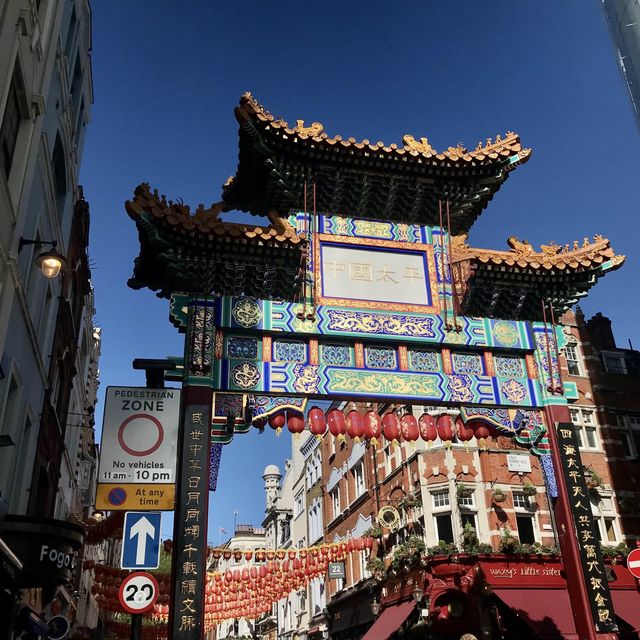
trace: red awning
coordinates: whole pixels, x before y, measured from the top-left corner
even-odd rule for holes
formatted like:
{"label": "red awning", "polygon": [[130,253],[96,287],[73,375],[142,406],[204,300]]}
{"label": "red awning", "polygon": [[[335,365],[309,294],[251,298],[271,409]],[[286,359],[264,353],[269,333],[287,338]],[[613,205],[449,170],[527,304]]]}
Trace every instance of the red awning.
{"label": "red awning", "polygon": [[533,629],[543,639],[560,637],[566,640],[573,640],[578,638],[573,618],[572,610],[568,592],[563,590],[527,589],[494,589],[494,594],[512,610],[519,618]]}
{"label": "red awning", "polygon": [[625,590],[616,590],[612,589],[611,594],[613,601],[615,614],[634,629],[634,631],[640,631],[640,595],[637,591]]}
{"label": "red awning", "polygon": [[408,617],[416,606],[416,602],[412,600],[396,605],[392,605],[384,609],[380,616],[361,640],[387,640],[403,623]]}

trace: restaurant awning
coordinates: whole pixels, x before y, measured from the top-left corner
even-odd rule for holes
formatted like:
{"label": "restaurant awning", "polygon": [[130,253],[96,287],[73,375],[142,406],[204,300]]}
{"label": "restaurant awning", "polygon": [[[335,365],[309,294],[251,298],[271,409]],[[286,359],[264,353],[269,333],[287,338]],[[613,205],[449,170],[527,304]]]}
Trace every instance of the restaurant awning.
{"label": "restaurant awning", "polygon": [[612,589],[611,594],[613,601],[615,614],[619,618],[635,631],[640,631],[640,593],[636,591],[626,590],[620,590]]}
{"label": "restaurant awning", "polygon": [[386,640],[395,632],[399,629],[399,628],[409,616],[416,606],[416,602],[412,600],[395,605],[392,605],[385,608],[380,616],[361,640]]}
{"label": "restaurant awning", "polygon": [[494,594],[523,622],[533,629],[541,640],[578,640],[579,636],[576,631],[568,592],[561,590],[525,589],[494,589]]}

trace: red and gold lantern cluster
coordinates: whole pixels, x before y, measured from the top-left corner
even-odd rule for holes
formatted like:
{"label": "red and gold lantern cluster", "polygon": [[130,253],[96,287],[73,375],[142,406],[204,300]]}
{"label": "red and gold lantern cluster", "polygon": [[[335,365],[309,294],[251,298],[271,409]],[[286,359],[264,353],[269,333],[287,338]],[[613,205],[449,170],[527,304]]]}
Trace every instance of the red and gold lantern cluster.
{"label": "red and gold lantern cluster", "polygon": [[325,413],[322,409],[315,407],[309,409],[306,426],[299,412],[288,411],[272,416],[268,419],[269,425],[279,433],[285,425],[292,434],[301,434],[308,425],[309,432],[320,439],[328,432],[342,442],[347,436],[357,442],[363,439],[376,444],[382,434],[387,442],[397,443],[401,441],[415,442],[421,439],[429,444],[439,439],[447,446],[456,441],[465,443],[476,437],[483,448],[486,444],[486,440],[490,438],[491,432],[484,422],[477,420],[463,421],[460,416],[455,418],[449,413],[442,413],[436,416],[426,413],[418,419],[410,412],[401,414],[394,411],[387,412],[381,416],[376,411],[370,410],[363,413],[355,409],[344,411],[334,408]]}
{"label": "red and gold lantern cluster", "polygon": [[90,545],[98,544],[108,538],[121,534],[124,521],[124,511],[117,511],[112,513],[109,517],[103,519],[99,519],[95,516],[91,516],[85,523],[86,531],[85,540],[85,544]]}
{"label": "red and gold lantern cluster", "polygon": [[[343,561],[351,553],[372,549],[373,538],[363,537],[302,549],[268,549],[246,550],[226,548],[214,548],[209,551],[214,559],[234,560],[238,565],[225,570],[208,574],[205,599],[205,628],[210,629],[223,620],[239,618],[255,619],[271,610],[272,604],[294,591],[306,586],[309,581],[325,574],[329,563]],[[122,612],[118,598],[118,589],[128,571],[98,564],[87,560],[82,567],[87,570],[92,569],[96,575],[92,591],[101,609],[114,612]],[[171,579],[169,574],[155,574],[160,590],[158,601],[153,610],[145,615],[163,626],[168,620],[170,585]],[[161,636],[150,635],[148,640],[161,640]]]}

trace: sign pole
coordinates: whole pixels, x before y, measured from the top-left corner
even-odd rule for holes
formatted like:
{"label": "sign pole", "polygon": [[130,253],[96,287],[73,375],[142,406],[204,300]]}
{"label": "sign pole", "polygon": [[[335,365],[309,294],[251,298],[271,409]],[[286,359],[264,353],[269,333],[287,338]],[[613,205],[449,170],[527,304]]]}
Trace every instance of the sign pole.
{"label": "sign pole", "polygon": [[130,640],[140,640],[141,636],[142,622],[142,614],[131,614],[131,625]]}
{"label": "sign pole", "polygon": [[184,355],[184,372],[180,429],[178,439],[178,465],[176,502],[174,516],[174,537],[169,622],[169,640],[201,640],[204,636],[204,608],[206,581],[209,464],[210,459],[212,406],[213,394],[211,374],[214,339],[214,301],[205,299],[189,299],[188,316]]}

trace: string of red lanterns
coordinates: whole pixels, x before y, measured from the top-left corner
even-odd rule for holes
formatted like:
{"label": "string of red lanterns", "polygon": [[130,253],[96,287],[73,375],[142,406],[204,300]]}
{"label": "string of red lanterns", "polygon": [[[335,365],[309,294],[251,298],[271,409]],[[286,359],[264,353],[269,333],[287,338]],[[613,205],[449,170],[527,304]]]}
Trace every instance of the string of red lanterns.
{"label": "string of red lanterns", "polygon": [[394,411],[385,412],[382,416],[372,409],[363,413],[353,408],[347,412],[334,408],[326,412],[314,406],[309,410],[306,425],[299,412],[287,411],[269,417],[268,424],[279,434],[286,425],[290,433],[297,435],[302,433],[307,427],[311,434],[321,439],[327,432],[340,441],[344,441],[348,435],[355,443],[363,439],[376,445],[382,434],[387,442],[397,443],[403,441],[414,443],[421,439],[429,445],[439,439],[448,447],[455,440],[466,444],[475,436],[482,448],[486,447],[486,442],[494,432],[481,420],[471,420],[464,422],[460,416],[454,418],[448,411],[435,416],[426,412],[418,419],[411,412],[400,415]]}
{"label": "string of red lanterns", "polygon": [[[209,629],[224,620],[239,618],[255,619],[271,610],[272,604],[294,591],[304,587],[313,579],[326,574],[329,563],[342,561],[351,553],[369,550],[373,547],[373,538],[361,537],[335,543],[300,549],[268,549],[246,550],[226,548],[216,548],[209,550],[213,559],[232,559],[246,564],[218,572],[208,573],[205,595],[205,628]],[[92,591],[100,608],[106,611],[122,612],[118,599],[118,589],[127,571],[86,560],[82,567],[87,570],[92,569],[95,575]],[[160,590],[158,601],[153,610],[145,616],[162,625],[168,621],[171,578],[169,574],[155,574]],[[148,640],[161,640],[150,631]]]}

